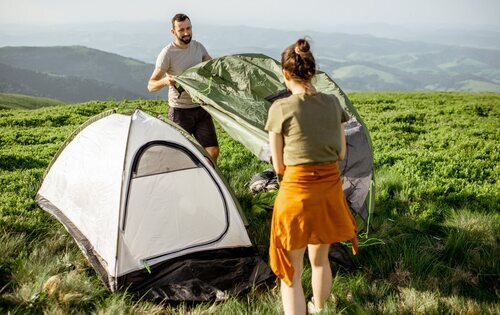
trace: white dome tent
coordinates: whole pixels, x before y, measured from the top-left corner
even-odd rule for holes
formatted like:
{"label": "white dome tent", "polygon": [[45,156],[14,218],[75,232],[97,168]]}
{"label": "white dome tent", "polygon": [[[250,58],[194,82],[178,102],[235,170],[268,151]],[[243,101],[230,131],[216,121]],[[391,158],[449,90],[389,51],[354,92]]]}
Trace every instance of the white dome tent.
{"label": "white dome tent", "polygon": [[82,250],[108,287],[113,291],[126,288],[159,300],[202,301],[221,299],[229,293],[238,293],[272,276],[267,266],[258,256],[247,234],[243,215],[229,187],[210,163],[205,151],[172,122],[155,118],[137,109],[132,115],[119,114],[111,111],[95,117],[85,124],[68,139],[49,166],[37,195],[38,204],[57,218],[73,236]]}

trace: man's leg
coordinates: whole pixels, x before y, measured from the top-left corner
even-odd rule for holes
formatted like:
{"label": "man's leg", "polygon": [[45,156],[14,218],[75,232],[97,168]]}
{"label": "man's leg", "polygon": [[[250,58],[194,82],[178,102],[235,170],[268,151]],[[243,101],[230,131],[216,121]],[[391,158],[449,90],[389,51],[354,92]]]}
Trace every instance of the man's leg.
{"label": "man's leg", "polygon": [[190,134],[193,134],[195,127],[196,122],[195,117],[191,109],[186,109],[170,107],[169,110],[168,114],[168,118],[177,124]]}
{"label": "man's leg", "polygon": [[305,250],[305,247],[301,249],[287,251],[286,254],[290,260],[294,269],[294,273],[293,277],[292,286],[289,287],[285,282],[281,281],[280,289],[281,293],[284,311],[285,315],[305,314],[306,310],[305,298],[301,281],[301,277],[303,268],[303,262]]}
{"label": "man's leg", "polygon": [[[186,109],[181,109],[170,107],[168,115],[169,119],[173,121],[189,133],[193,135],[197,140],[207,151],[214,162],[216,162],[219,154],[219,149],[214,126],[210,116],[202,108]],[[210,146],[204,146],[208,144]]]}
{"label": "man's leg", "polygon": [[309,258],[312,270],[312,287],[315,307],[322,309],[330,293],[332,286],[332,274],[328,256],[330,244],[323,244],[313,245],[309,244],[308,247]]}
{"label": "man's leg", "polygon": [[214,146],[210,147],[205,147],[205,149],[209,154],[214,162],[216,163],[217,161],[218,156],[220,151],[219,146]]}
{"label": "man's leg", "polygon": [[194,135],[198,142],[204,147],[211,157],[216,164],[220,151],[219,147],[216,133],[215,126],[211,117],[201,106],[197,112],[197,120]]}

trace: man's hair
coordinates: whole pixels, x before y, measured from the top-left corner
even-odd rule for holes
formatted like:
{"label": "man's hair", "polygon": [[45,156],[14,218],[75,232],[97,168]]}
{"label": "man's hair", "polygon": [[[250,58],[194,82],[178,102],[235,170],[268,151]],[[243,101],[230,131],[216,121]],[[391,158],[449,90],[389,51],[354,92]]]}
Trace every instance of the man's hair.
{"label": "man's hair", "polygon": [[190,20],[188,16],[184,14],[180,13],[178,13],[173,17],[171,23],[172,21],[172,28],[175,28],[174,24],[177,20],[177,22],[182,22],[186,20]]}

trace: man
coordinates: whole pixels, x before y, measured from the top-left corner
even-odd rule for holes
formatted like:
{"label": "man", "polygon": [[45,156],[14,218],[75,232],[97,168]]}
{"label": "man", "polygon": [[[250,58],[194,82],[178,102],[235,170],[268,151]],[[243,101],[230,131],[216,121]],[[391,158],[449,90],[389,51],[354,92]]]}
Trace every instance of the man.
{"label": "man", "polygon": [[170,109],[168,114],[170,119],[179,125],[195,137],[200,144],[205,148],[215,163],[219,154],[219,148],[214,124],[210,116],[199,104],[195,104],[187,93],[176,88],[175,76],[180,74],[187,69],[203,61],[211,59],[205,47],[200,43],[192,39],[192,26],[189,17],[184,14],[176,14],[172,19],[172,28],[171,32],[175,37],[174,41],[163,48],[158,57],[156,63],[156,67],[148,83],[148,91],[154,92],[159,90],[168,85],[169,89],[168,97]]}

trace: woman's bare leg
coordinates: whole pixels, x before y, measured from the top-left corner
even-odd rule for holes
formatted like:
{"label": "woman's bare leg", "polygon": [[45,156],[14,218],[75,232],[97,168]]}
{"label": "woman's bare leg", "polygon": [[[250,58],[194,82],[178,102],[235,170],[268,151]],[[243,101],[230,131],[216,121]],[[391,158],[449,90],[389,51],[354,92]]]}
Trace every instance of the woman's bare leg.
{"label": "woman's bare leg", "polygon": [[303,262],[305,250],[305,246],[304,248],[295,250],[287,251],[286,254],[291,261],[294,271],[292,286],[290,288],[285,282],[281,281],[281,293],[284,310],[285,315],[302,315],[306,313],[306,307],[304,294],[302,285],[301,281],[301,277],[303,268]]}
{"label": "woman's bare leg", "polygon": [[332,285],[332,274],[328,256],[330,244],[325,244],[311,245],[308,245],[308,253],[312,271],[312,287],[315,307],[322,309],[331,291]]}

